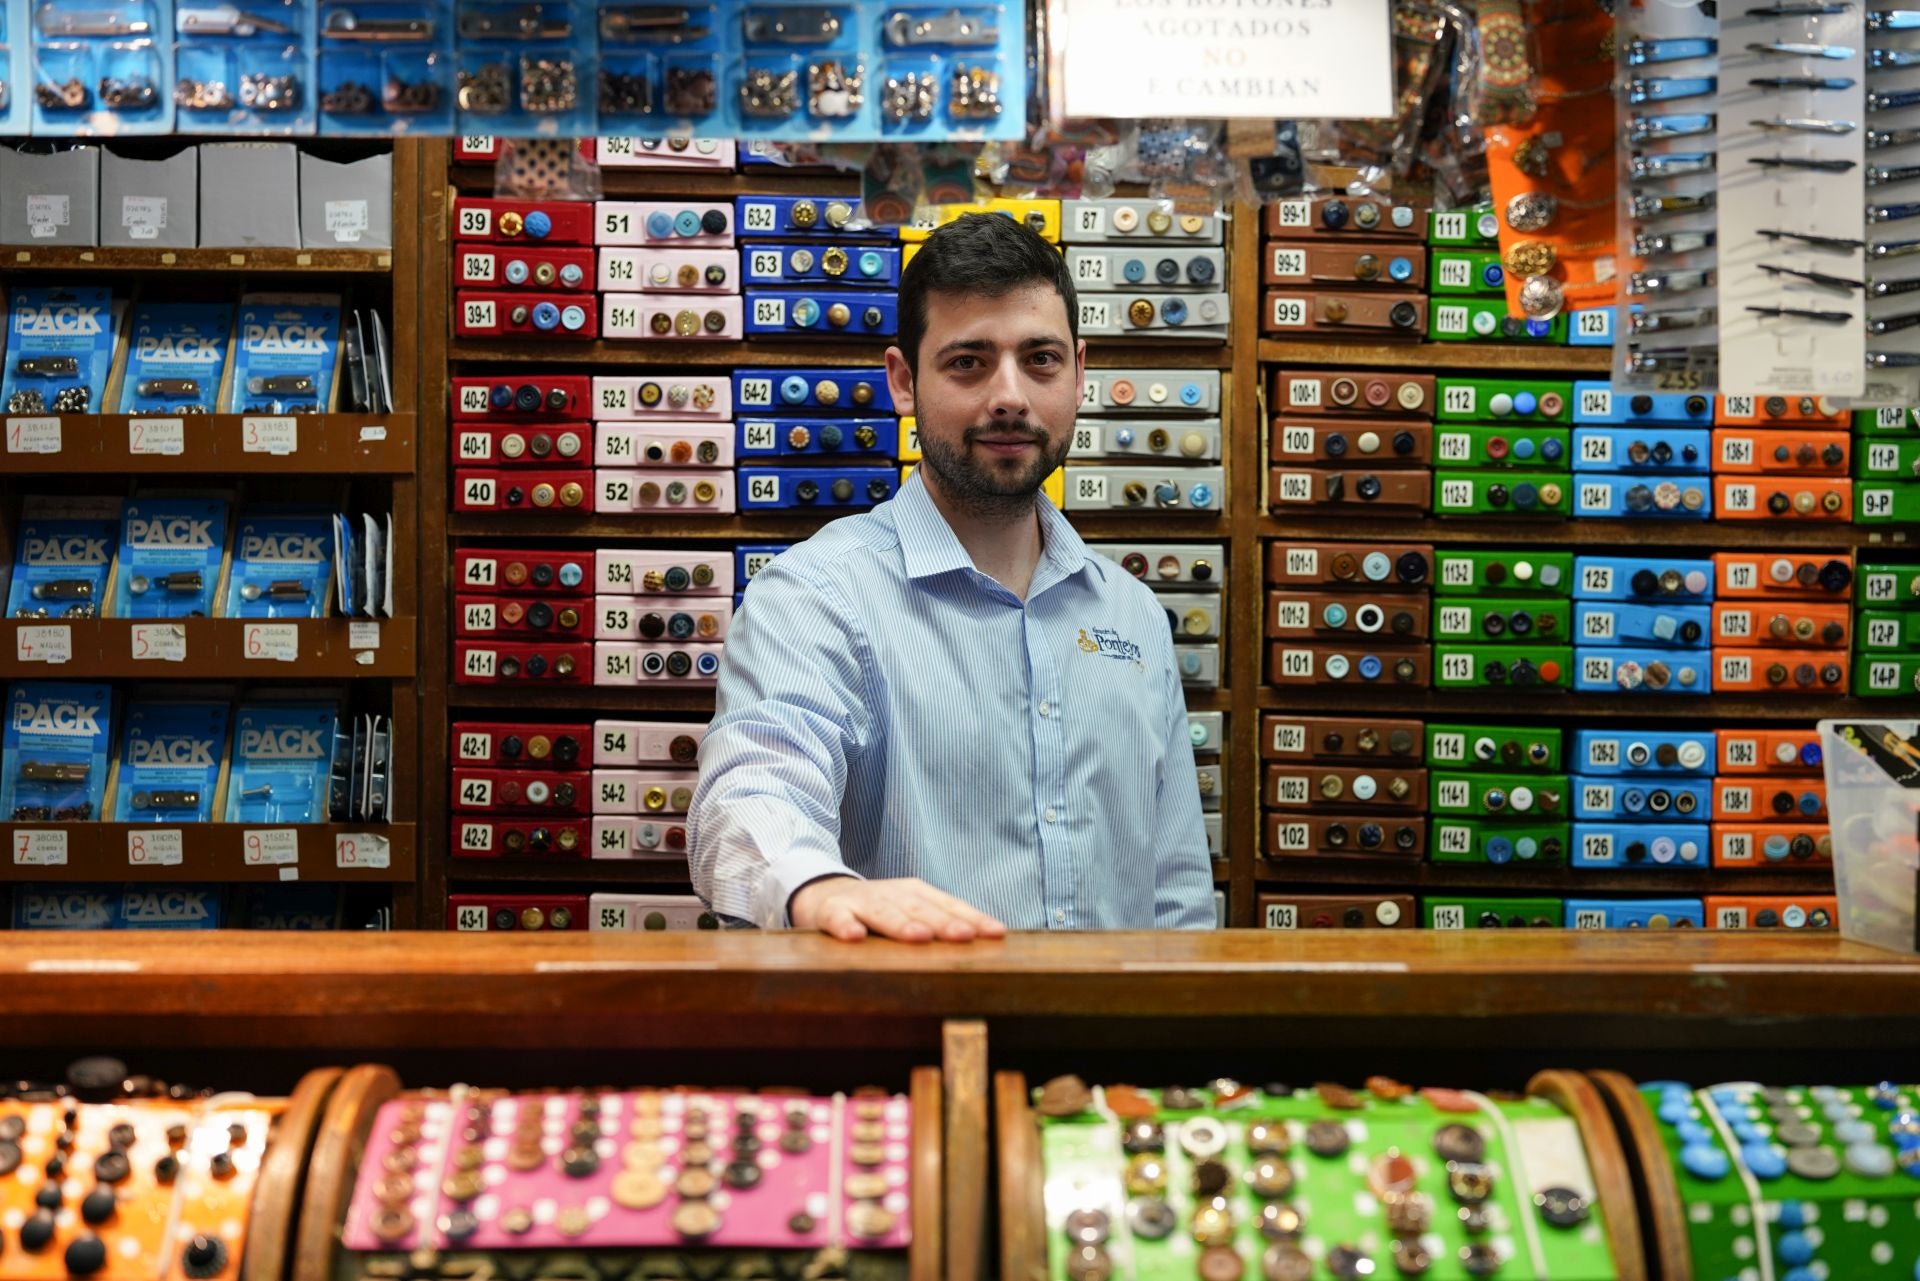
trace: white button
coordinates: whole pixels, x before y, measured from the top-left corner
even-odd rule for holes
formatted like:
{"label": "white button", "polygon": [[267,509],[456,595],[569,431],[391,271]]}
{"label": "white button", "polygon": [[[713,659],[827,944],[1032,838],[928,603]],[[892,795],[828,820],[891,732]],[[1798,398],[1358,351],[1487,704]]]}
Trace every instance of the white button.
{"label": "white button", "polygon": [[1051,706],[1048,701],[1042,700],[1038,706],[1038,712],[1044,718],[1050,714]]}
{"label": "white button", "polygon": [[1050,824],[1056,822],[1057,818],[1057,813],[1054,807],[1048,807],[1044,813],[1044,818],[1046,822]]}
{"label": "white button", "polygon": [[1056,923],[1064,923],[1068,917],[1064,910],[1057,910],[1054,914],[1054,919]]}

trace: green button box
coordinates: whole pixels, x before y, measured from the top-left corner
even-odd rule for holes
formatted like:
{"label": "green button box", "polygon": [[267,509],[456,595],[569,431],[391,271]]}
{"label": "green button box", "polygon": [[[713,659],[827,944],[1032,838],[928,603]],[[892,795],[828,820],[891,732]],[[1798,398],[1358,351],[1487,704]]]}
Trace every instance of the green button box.
{"label": "green button box", "polygon": [[1520,863],[1524,865],[1564,866],[1573,843],[1570,823],[1506,822],[1497,820],[1458,818],[1432,820],[1429,862],[1472,865]]}
{"label": "green button box", "polygon": [[1487,643],[1534,643],[1571,637],[1571,602],[1533,598],[1464,598],[1438,605],[1433,611],[1432,638]]}
{"label": "green button box", "polygon": [[1541,819],[1568,815],[1566,774],[1508,774],[1435,770],[1429,776],[1429,811],[1434,815],[1476,815],[1484,818]]}
{"label": "green button box", "polygon": [[1440,549],[1436,551],[1432,592],[1436,596],[1476,595],[1490,590],[1507,597],[1520,595],[1571,599],[1574,554],[1570,552],[1537,552],[1518,550],[1488,550]]}
{"label": "green button box", "polygon": [[1853,418],[1853,426],[1856,433],[1900,433],[1920,431],[1920,408],[1879,408],[1855,410]]}
{"label": "green button box", "polygon": [[1498,215],[1490,204],[1445,211],[1429,211],[1426,241],[1432,246],[1489,249],[1498,249]]}
{"label": "green button box", "polygon": [[1435,645],[1433,653],[1433,687],[1441,689],[1501,689],[1522,693],[1566,690],[1572,686],[1573,656],[1572,647],[1530,645]]}
{"label": "green button box", "polygon": [[1857,612],[1855,619],[1855,645],[1858,650],[1880,653],[1909,651],[1920,652],[1920,611],[1899,612],[1874,610]]}
{"label": "green button box", "polygon": [[1566,517],[1570,512],[1573,486],[1567,473],[1523,473],[1481,470],[1477,471],[1446,471],[1434,475],[1433,513],[1442,516],[1506,516],[1549,519]]}
{"label": "green button box", "polygon": [[1569,317],[1562,313],[1544,322],[1509,316],[1504,296],[1487,298],[1456,296],[1434,299],[1430,305],[1427,337],[1432,342],[1496,342],[1551,346],[1568,345]]}
{"label": "green button box", "polygon": [[1852,685],[1852,693],[1858,697],[1902,697],[1920,693],[1920,652],[1895,654],[1863,654],[1855,657]]}
{"label": "green button box", "polygon": [[1920,482],[1862,481],[1854,486],[1854,521],[1860,524],[1895,524],[1920,522]]}
{"label": "green button box", "polygon": [[1458,424],[1435,429],[1433,456],[1435,470],[1503,468],[1567,474],[1570,470],[1570,429],[1514,422],[1510,425]]}
{"label": "green button box", "polygon": [[1563,900],[1556,898],[1467,898],[1447,896],[1436,896],[1422,899],[1423,923],[1428,929],[1561,928],[1564,912]]}
{"label": "green button box", "polygon": [[1860,563],[1855,570],[1855,606],[1862,608],[1876,607],[1885,609],[1920,608],[1920,563]]}
{"label": "green button box", "polygon": [[1426,728],[1426,759],[1430,764],[1459,770],[1512,772],[1519,770],[1558,772],[1563,750],[1563,735],[1560,728],[1438,724],[1429,723]]}
{"label": "green button box", "polygon": [[1443,377],[1436,380],[1436,421],[1445,422],[1539,424],[1572,422],[1573,390],[1571,381],[1454,378]]}
{"label": "green button box", "polygon": [[1920,480],[1920,433],[1858,442],[1854,452],[1854,472],[1861,479]]}
{"label": "green button box", "polygon": [[1503,296],[1505,271],[1498,250],[1436,249],[1430,253],[1430,293],[1437,296],[1472,295]]}

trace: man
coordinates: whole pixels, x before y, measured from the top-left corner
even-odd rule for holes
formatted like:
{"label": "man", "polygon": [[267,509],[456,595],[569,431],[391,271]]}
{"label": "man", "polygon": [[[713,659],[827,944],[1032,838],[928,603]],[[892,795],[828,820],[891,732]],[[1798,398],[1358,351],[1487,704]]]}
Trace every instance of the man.
{"label": "man", "polygon": [[886,351],[888,382],[898,412],[917,416],[922,462],[891,502],[831,524],[760,571],[730,628],[689,824],[693,884],[716,913],[771,928],[814,929],[851,941],[871,933],[912,941],[999,937],[1006,929],[1205,928],[1213,925],[1212,885],[1182,691],[1164,613],[1146,587],[1087,547],[1039,490],[1068,453],[1086,357],[1063,257],[1029,228],[999,214],[971,214],[932,233],[901,277],[898,345]]}

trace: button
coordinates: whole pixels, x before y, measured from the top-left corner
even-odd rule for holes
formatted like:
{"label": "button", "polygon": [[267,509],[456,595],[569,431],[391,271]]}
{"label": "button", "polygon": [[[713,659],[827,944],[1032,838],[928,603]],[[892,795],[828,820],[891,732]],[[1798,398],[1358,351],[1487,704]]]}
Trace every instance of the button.
{"label": "button", "polygon": [[1051,824],[1057,822],[1058,814],[1054,807],[1048,807],[1044,812],[1044,818],[1047,823]]}

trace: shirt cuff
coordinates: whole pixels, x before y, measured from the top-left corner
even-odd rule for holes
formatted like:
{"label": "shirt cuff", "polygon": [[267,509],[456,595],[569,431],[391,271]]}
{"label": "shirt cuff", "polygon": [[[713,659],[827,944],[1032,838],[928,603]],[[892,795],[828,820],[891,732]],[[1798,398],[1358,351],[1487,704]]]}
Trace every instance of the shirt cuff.
{"label": "shirt cuff", "polygon": [[761,880],[756,903],[756,916],[765,929],[791,929],[792,923],[788,914],[788,905],[794,893],[810,882],[834,875],[863,880],[835,854],[807,848],[792,848],[769,865]]}

